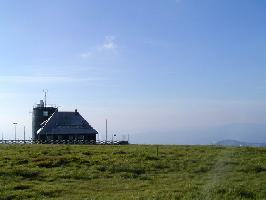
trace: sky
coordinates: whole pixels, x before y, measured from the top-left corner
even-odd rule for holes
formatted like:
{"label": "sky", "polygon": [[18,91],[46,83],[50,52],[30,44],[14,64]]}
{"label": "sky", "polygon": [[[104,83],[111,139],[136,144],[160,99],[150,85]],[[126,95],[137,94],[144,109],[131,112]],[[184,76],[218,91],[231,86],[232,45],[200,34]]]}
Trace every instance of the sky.
{"label": "sky", "polygon": [[258,142],[266,142],[266,26],[266,1],[258,0],[138,0],[131,1],[119,0],[0,0],[0,129],[5,139],[14,139],[13,122],[17,122],[17,136],[22,138],[24,125],[26,128],[26,137],[31,138],[31,109],[44,96],[43,89],[48,89],[48,104],[56,104],[61,111],[72,111],[76,108],[99,133],[100,138],[104,139],[105,119],[108,119],[109,135],[116,134],[119,139],[124,139],[129,133],[131,143],[194,144],[210,143],[222,139],[234,139]]}

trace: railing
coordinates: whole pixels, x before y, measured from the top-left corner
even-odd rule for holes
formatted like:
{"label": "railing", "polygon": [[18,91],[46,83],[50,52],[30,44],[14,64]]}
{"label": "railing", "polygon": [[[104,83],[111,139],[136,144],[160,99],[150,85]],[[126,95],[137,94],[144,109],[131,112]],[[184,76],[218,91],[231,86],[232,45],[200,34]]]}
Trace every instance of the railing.
{"label": "railing", "polygon": [[96,140],[98,141],[88,140],[0,140],[0,144],[65,144],[90,145],[125,145],[129,144],[128,141],[102,141]]}
{"label": "railing", "polygon": [[31,140],[0,140],[0,144],[33,144],[33,141]]}

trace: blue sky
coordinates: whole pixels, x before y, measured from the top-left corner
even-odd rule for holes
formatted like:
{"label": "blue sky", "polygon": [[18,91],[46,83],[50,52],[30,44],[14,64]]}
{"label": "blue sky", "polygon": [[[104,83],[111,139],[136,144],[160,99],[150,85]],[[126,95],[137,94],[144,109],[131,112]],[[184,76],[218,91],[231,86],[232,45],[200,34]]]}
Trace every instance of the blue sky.
{"label": "blue sky", "polygon": [[[266,2],[261,0],[137,0],[133,1],[117,0],[38,0],[12,1],[2,0],[0,6],[0,100],[2,113],[0,117],[0,129],[6,138],[13,138],[13,121],[18,122],[18,135],[22,135],[22,126],[27,126],[27,136],[31,137],[31,117],[29,113],[33,105],[43,96],[42,89],[49,89],[48,98],[49,103],[59,105],[61,110],[72,110],[77,108],[100,133],[104,133],[105,117],[109,120],[110,132],[116,133],[120,136],[130,134],[133,142],[160,143],[200,143],[221,138],[208,130],[232,124],[266,124],[266,39],[265,12]],[[254,138],[254,134],[250,133],[244,139]],[[234,139],[243,139],[239,136],[235,135]]]}

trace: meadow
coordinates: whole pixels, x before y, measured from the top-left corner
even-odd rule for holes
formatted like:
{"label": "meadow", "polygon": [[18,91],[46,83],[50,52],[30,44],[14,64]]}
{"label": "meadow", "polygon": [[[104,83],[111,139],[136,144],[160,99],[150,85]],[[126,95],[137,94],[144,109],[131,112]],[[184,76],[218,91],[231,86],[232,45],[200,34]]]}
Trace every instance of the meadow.
{"label": "meadow", "polygon": [[109,200],[130,199],[147,200],[152,199],[156,200],[165,199],[266,199],[266,148],[236,147],[202,146],[187,146],[127,145],[123,146],[77,145],[0,145],[0,200],[17,199],[82,199],[95,200],[105,199]]}

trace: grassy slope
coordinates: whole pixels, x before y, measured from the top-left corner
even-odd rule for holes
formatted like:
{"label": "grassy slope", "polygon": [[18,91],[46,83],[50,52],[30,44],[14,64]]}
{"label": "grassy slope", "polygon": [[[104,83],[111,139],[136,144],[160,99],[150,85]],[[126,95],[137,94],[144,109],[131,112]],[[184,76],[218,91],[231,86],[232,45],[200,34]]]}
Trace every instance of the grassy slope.
{"label": "grassy slope", "polygon": [[229,148],[206,146],[159,146],[159,156],[156,155],[156,146],[133,145],[125,146],[78,146],[56,145],[0,145],[0,199],[117,199],[240,199],[266,199],[266,148]]}

